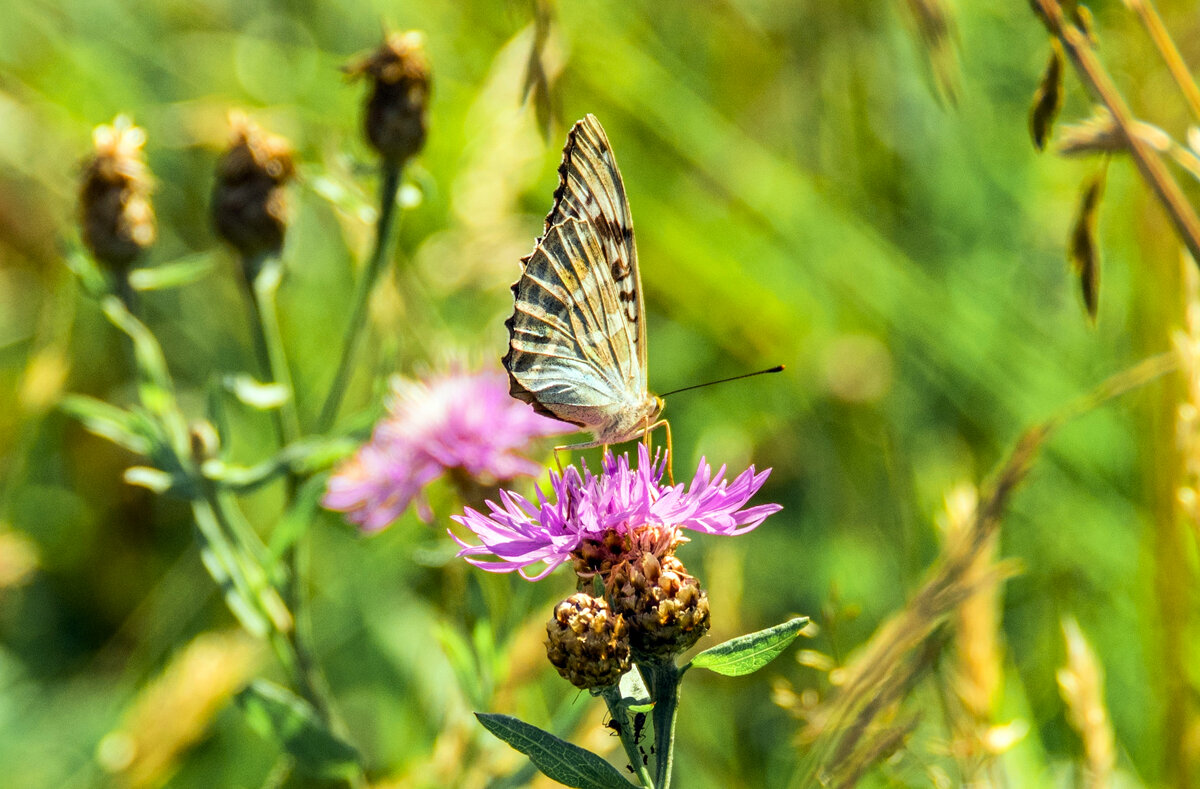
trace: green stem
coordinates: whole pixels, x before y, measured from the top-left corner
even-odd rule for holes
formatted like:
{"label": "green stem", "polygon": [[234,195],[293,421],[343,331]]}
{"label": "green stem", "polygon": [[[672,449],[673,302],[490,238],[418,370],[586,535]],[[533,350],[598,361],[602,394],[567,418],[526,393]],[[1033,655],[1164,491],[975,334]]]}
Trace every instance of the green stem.
{"label": "green stem", "polygon": [[370,296],[388,257],[388,251],[395,224],[397,194],[400,186],[402,168],[399,163],[385,160],[382,166],[382,180],[380,194],[380,210],[377,225],[375,246],[366,268],[358,283],[350,318],[343,338],[338,366],[318,420],[316,432],[324,433],[332,427],[350,379],[354,361],[366,322]]}
{"label": "green stem", "polygon": [[679,682],[683,672],[677,667],[672,658],[665,661],[637,665],[649,684],[651,695],[655,702],[653,713],[654,739],[656,749],[655,760],[656,789],[669,789],[672,778],[674,737],[678,706]]}
{"label": "green stem", "polygon": [[282,262],[276,254],[264,256],[260,261],[244,261],[246,271],[256,271],[252,281],[247,284],[256,352],[263,375],[271,382],[282,385],[287,391],[288,396],[278,410],[277,428],[280,448],[298,441],[301,433],[294,388],[278,318],[276,297],[283,273]]}
{"label": "green stem", "polygon": [[642,786],[653,788],[655,784],[647,767],[643,762],[637,739],[627,711],[622,702],[620,690],[617,684],[603,690],[601,694],[606,704],[612,720],[616,721],[619,727],[617,731],[630,764],[633,768]]}

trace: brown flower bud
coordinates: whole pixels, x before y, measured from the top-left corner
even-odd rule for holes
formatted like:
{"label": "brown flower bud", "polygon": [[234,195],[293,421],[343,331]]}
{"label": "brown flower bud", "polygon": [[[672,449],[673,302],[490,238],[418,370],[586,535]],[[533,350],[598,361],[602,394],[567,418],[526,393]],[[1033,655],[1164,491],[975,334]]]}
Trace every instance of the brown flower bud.
{"label": "brown flower bud", "polygon": [[365,106],[365,132],[370,143],[387,161],[402,165],[423,148],[427,131],[427,107],[431,82],[430,66],[424,48],[424,35],[417,31],[390,34],[379,49],[365,58],[345,68],[353,76],[368,76],[373,84]]}
{"label": "brown flower bud", "polygon": [[666,660],[694,645],[709,628],[710,620],[708,599],[697,580],[687,573],[682,563],[672,554],[660,559],[651,553],[646,553],[615,568],[611,577],[613,609],[626,619],[629,627],[631,649],[635,660]]}
{"label": "brown flower bud", "polygon": [[241,113],[231,113],[230,120],[232,131],[231,144],[219,161],[212,203],[214,224],[219,234],[246,257],[277,252],[282,246],[286,229],[287,209],[285,186],[295,173],[290,145],[284,138],[264,132]]}
{"label": "brown flower bud", "polygon": [[620,615],[614,615],[605,601],[583,593],[577,593],[556,605],[552,617],[547,624],[547,657],[563,677],[581,689],[602,688],[614,685],[628,669],[630,650],[625,623]]}
{"label": "brown flower bud", "polygon": [[111,125],[98,125],[93,132],[93,155],[85,165],[79,196],[79,209],[83,240],[98,261],[113,270],[125,270],[156,238],[154,213],[149,200],[150,182],[142,151],[145,140],[144,130],[133,125],[126,116],[118,116]]}

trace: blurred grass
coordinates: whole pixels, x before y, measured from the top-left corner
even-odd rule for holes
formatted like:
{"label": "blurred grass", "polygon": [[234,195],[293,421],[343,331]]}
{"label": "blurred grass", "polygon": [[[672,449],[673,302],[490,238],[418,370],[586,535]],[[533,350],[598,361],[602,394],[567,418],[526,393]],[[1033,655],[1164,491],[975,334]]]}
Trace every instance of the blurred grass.
{"label": "blurred grass", "polygon": [[[331,357],[371,226],[360,210],[376,189],[357,120],[361,87],[345,83],[336,66],[379,40],[381,22],[425,30],[435,73],[429,146],[408,175],[423,200],[402,218],[396,272],[376,298],[374,357],[364,362],[347,407],[374,408],[373,373],[429,369],[458,354],[489,364],[501,355],[518,257],[529,251],[549,204],[565,124],[590,111],[604,122],[628,183],[649,314],[651,386],[658,391],[782,362],[787,374],[679,396],[668,405],[682,469],[700,460],[775,469],[762,497],[786,508],[734,548],[698,538],[683,553],[712,587],[714,617],[750,630],[798,613],[825,619],[832,599],[861,610],[812,645],[845,657],[906,599],[940,544],[933,520],[951,486],[985,477],[1023,428],[1056,412],[1111,373],[1166,347],[1180,308],[1170,232],[1123,161],[1113,164],[1101,217],[1104,276],[1098,328],[1089,329],[1063,254],[1079,183],[1091,166],[1032,152],[1024,115],[1045,56],[1044,34],[1023,3],[958,8],[958,104],[942,104],[900,3],[559,3],[547,55],[563,115],[545,143],[520,93],[533,32],[529,7],[522,3],[338,4],[311,0],[268,9],[254,4],[76,0],[13,5],[0,36],[0,525],[33,540],[40,568],[18,588],[0,590],[0,758],[10,787],[103,785],[96,747],[171,656],[198,634],[231,623],[196,558],[186,511],[120,481],[131,459],[52,410],[63,390],[129,402],[124,346],[66,274],[60,252],[75,241],[73,187],[92,127],[124,111],[146,129],[161,237],[150,266],[201,253],[217,265],[200,284],[146,295],[146,320],[160,337],[190,413],[199,416],[213,375],[254,368],[232,255],[215,243],[206,208],[228,108],[246,107],[263,126],[292,138],[302,164],[280,304],[303,417],[311,423],[336,362]],[[1001,528],[1001,555],[1020,559],[1025,571],[1002,591],[1005,662],[1000,720],[1027,719],[1031,730],[1003,764],[1026,785],[1057,782],[1080,752],[1054,678],[1065,657],[1059,621],[1074,615],[1103,665],[1122,781],[1168,784],[1172,743],[1194,738],[1195,664],[1172,686],[1163,675],[1162,632],[1176,633],[1178,655],[1194,654],[1194,546],[1169,534],[1174,478],[1166,469],[1175,388],[1135,393],[1067,426],[1048,446]],[[541,725],[585,705],[521,643],[570,584],[561,576],[534,586],[449,565],[444,527],[455,506],[448,488],[437,489],[433,530],[408,517],[382,537],[361,539],[331,516],[316,524],[311,564],[317,650],[374,777],[406,775],[429,756],[440,733],[465,731],[459,753],[509,758],[464,718],[495,701]],[[680,786],[784,786],[797,757],[790,723],[760,678],[714,681],[691,676],[680,723]],[[1105,53],[1137,110],[1173,132],[1183,123],[1168,80],[1118,2],[1096,5]],[[275,754],[229,709],[177,769],[172,786],[255,785],[265,780]],[[270,420],[235,408],[230,415],[235,459],[260,460],[272,445]],[[1166,21],[1192,63],[1199,62],[1196,4],[1180,3]],[[461,688],[449,643],[464,643],[483,684]],[[270,523],[281,493],[269,488],[247,501],[252,522]],[[811,669],[783,661],[770,668],[800,687],[820,684]],[[918,786],[927,778],[916,755],[893,777]],[[1070,80],[1064,118],[1085,113],[1087,101]],[[1167,718],[1168,700],[1180,692],[1187,718]],[[347,191],[335,205],[328,183]]]}

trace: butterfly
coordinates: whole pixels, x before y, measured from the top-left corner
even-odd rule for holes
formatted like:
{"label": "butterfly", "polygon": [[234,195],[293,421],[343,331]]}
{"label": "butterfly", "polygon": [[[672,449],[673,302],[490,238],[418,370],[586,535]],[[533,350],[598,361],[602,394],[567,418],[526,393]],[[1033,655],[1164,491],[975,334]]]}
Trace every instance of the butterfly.
{"label": "butterfly", "polygon": [[666,427],[669,459],[670,433],[666,420],[658,420],[664,401],[648,391],[646,334],[643,299],[630,211],[623,182],[608,139],[598,120],[589,114],[572,127],[565,145],[554,202],[533,252],[522,259],[523,273],[513,286],[514,312],[505,324],[509,332],[509,350],[502,360],[510,378],[510,393],[543,414],[592,432],[593,441],[555,448],[580,449],[619,443],[644,436],[659,426]]}

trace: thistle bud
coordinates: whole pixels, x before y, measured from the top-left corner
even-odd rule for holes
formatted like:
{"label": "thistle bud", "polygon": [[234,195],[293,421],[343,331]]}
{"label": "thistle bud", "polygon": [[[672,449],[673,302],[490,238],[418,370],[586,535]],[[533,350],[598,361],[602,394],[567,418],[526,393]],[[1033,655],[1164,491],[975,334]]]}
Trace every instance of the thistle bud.
{"label": "thistle bud", "polygon": [[156,239],[154,212],[149,201],[150,181],[141,150],[146,140],[144,130],[133,125],[126,116],[118,116],[111,125],[98,125],[93,132],[93,155],[85,165],[79,195],[79,209],[83,240],[97,261],[112,270],[123,271]]}
{"label": "thistle bud", "polygon": [[278,252],[282,246],[286,229],[287,202],[284,186],[295,174],[290,145],[284,138],[264,132],[241,113],[230,113],[232,133],[230,146],[220,158],[212,203],[213,220],[218,234],[246,257]]}
{"label": "thistle bud", "polygon": [[635,660],[665,660],[693,646],[710,627],[709,606],[707,596],[696,579],[687,573],[682,563],[673,554],[658,559],[653,553],[645,553],[616,567],[611,578],[613,607],[629,624],[631,650]]}
{"label": "thistle bud", "polygon": [[614,685],[629,668],[630,648],[623,619],[612,612],[604,600],[581,593],[577,593],[556,605],[552,617],[547,624],[547,657],[563,677],[581,689],[602,688]]}
{"label": "thistle bud", "polygon": [[364,128],[369,142],[387,161],[401,165],[421,150],[425,141],[427,129],[426,113],[430,88],[430,67],[424,48],[424,35],[417,31],[390,34],[378,50],[358,62],[345,67],[350,76],[367,76],[371,81],[371,90],[365,106]]}

